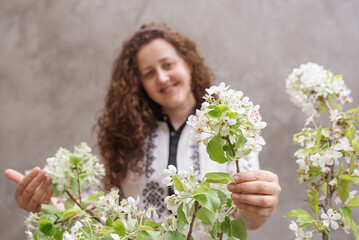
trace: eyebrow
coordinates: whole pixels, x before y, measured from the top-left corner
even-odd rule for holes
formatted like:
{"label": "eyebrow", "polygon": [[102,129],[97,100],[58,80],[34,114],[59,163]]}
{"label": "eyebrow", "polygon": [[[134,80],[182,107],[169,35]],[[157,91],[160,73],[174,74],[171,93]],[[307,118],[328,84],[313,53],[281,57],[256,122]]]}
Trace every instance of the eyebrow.
{"label": "eyebrow", "polygon": [[[165,61],[169,59],[173,59],[170,57],[165,57],[159,60],[160,63]],[[140,72],[142,72],[152,67],[148,66],[142,69],[140,69]]]}

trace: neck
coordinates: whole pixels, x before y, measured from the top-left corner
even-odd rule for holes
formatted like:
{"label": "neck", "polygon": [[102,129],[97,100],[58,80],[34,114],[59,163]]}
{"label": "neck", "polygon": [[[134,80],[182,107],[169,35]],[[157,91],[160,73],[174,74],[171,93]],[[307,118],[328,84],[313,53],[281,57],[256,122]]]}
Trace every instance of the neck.
{"label": "neck", "polygon": [[173,127],[176,131],[185,123],[190,113],[191,114],[193,110],[193,109],[195,106],[195,102],[192,103],[194,104],[187,104],[184,106],[179,107],[175,108],[167,109],[163,109],[163,113],[168,115],[171,123]]}

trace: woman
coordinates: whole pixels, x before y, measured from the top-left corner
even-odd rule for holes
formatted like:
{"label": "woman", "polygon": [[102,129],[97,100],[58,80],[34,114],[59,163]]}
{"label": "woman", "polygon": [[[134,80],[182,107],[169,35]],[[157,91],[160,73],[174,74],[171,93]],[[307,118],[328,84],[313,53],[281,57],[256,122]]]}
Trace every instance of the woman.
{"label": "woman", "polygon": [[[164,212],[163,198],[168,195],[168,190],[161,182],[162,172],[170,164],[174,165],[181,169],[186,170],[191,166],[203,176],[208,171],[228,171],[228,165],[220,165],[209,160],[202,146],[198,146],[190,142],[188,136],[189,127],[185,125],[188,116],[201,104],[205,89],[209,87],[212,80],[212,75],[210,71],[204,64],[203,58],[198,54],[195,44],[179,33],[173,31],[163,24],[150,24],[144,26],[129,40],[124,43],[122,52],[115,62],[109,89],[104,110],[99,118],[97,128],[99,135],[99,141],[100,151],[106,167],[105,187],[109,188],[113,186],[120,187],[124,196],[137,195],[142,196],[142,205],[154,204],[158,206],[160,214]],[[254,170],[233,175],[235,182],[228,185],[228,190],[232,192],[232,198],[234,202],[241,210],[238,216],[245,220],[249,229],[255,229],[262,225],[271,214],[277,205],[280,188],[277,176],[269,171]],[[15,194],[18,205],[28,211],[39,211],[41,204],[50,202],[52,191],[48,189],[50,182],[43,171],[38,168],[33,168],[25,177],[13,170],[7,170],[5,173],[9,178],[18,183]],[[250,170],[258,168],[257,156],[253,155],[250,162],[241,161],[242,169]]]}

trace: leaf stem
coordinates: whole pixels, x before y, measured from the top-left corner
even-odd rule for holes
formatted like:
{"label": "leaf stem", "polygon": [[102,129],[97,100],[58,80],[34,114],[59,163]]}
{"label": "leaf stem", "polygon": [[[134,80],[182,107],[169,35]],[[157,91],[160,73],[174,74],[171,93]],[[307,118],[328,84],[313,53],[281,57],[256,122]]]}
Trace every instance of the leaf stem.
{"label": "leaf stem", "polygon": [[194,222],[198,211],[201,207],[201,206],[198,201],[195,201],[195,207],[192,219],[190,224],[190,228],[187,236],[187,240],[191,240],[191,237],[193,229]]}
{"label": "leaf stem", "polygon": [[[235,151],[231,142],[229,136],[224,137],[222,138],[225,139],[228,143],[234,156],[236,155]],[[236,168],[238,174],[240,171],[239,164],[239,160],[234,161],[236,162]]]}
{"label": "leaf stem", "polygon": [[103,225],[106,223],[91,210],[92,209],[83,208],[80,203],[76,200],[68,190],[66,190],[67,195],[68,195],[80,209],[85,211],[90,214],[93,218]]}

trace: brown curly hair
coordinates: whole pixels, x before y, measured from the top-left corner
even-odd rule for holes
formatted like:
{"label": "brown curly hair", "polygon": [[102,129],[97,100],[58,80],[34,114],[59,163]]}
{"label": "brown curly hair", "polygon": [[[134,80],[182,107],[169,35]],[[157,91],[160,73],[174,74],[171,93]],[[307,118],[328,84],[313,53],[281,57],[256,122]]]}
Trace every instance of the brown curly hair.
{"label": "brown curly hair", "polygon": [[164,24],[148,24],[141,27],[129,40],[124,42],[122,50],[120,54],[114,62],[113,69],[108,91],[105,100],[105,105],[99,117],[95,128],[98,134],[98,144],[100,148],[100,153],[106,168],[106,175],[104,179],[104,185],[106,189],[113,187],[121,187],[121,179],[125,178],[128,170],[143,174],[143,169],[142,162],[146,142],[145,139],[156,127],[156,120],[161,112],[161,107],[149,98],[141,84],[139,71],[137,66],[136,55],[141,48],[155,39],[161,38],[169,42],[190,67],[191,73],[192,88],[197,104],[200,104],[206,88],[210,86],[213,79],[213,75],[210,69],[204,64],[204,60],[197,51],[195,43],[191,41],[179,33],[172,30]]}

